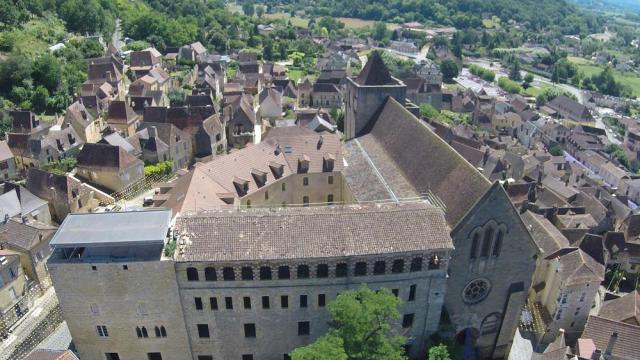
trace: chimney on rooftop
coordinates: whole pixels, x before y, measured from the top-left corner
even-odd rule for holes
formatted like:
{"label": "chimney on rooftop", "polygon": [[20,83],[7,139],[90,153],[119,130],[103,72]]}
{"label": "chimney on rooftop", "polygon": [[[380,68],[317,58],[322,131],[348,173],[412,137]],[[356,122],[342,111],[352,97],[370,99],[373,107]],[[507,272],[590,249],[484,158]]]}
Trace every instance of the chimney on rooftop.
{"label": "chimney on rooftop", "polygon": [[149,138],[156,138],[157,136],[157,130],[156,126],[152,126],[148,128],[148,129]]}
{"label": "chimney on rooftop", "polygon": [[323,143],[323,137],[324,136],[320,135],[318,140],[317,147],[319,150],[322,147]]}

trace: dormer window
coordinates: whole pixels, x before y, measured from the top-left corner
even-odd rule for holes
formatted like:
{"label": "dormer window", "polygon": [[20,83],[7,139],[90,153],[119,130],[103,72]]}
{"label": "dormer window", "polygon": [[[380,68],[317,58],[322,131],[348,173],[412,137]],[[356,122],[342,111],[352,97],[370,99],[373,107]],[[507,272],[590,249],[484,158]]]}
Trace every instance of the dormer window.
{"label": "dormer window", "polygon": [[332,172],[334,168],[335,161],[335,157],[334,155],[329,153],[325,153],[323,157],[323,171],[326,172]]}
{"label": "dormer window", "polygon": [[247,194],[249,190],[249,181],[247,180],[236,177],[234,177],[233,183],[239,196],[243,196]]}
{"label": "dormer window", "polygon": [[309,170],[310,158],[306,155],[302,154],[298,159],[298,173],[307,173]]}
{"label": "dormer window", "polygon": [[219,196],[217,197],[226,204],[230,205],[234,204],[234,201],[235,197],[233,193],[219,193],[215,195]]}
{"label": "dormer window", "polygon": [[269,168],[271,169],[273,176],[277,179],[281,178],[283,176],[284,172],[284,165],[274,162],[270,162],[269,164]]}
{"label": "dormer window", "polygon": [[265,185],[267,181],[267,173],[263,171],[256,169],[252,169],[251,172],[252,175],[254,179],[259,188]]}

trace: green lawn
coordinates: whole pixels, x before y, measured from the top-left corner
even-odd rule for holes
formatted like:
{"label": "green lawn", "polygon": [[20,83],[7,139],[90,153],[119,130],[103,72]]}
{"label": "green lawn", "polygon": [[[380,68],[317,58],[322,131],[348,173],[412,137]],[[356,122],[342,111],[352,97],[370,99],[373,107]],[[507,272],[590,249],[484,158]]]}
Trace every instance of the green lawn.
{"label": "green lawn", "polygon": [[[614,69],[614,75],[617,81],[621,82],[623,84],[630,86],[634,95],[640,97],[640,76],[635,73],[622,73]],[[567,58],[578,67],[579,71],[583,72],[585,76],[590,76],[598,74],[603,71],[603,67],[592,62],[586,59],[574,57]]]}
{"label": "green lawn", "polygon": [[307,28],[309,23],[308,19],[306,19],[294,16],[295,17],[291,17],[289,13],[280,12],[278,13],[264,14],[263,17],[269,19],[283,19],[287,20],[291,22],[293,26],[303,28]]}
{"label": "green lawn", "polygon": [[531,86],[524,91],[523,94],[524,95],[535,97],[537,96],[545,90],[549,88],[555,88],[561,92],[562,92],[562,89],[557,87],[545,84],[540,87],[532,86]]}
{"label": "green lawn", "polygon": [[304,76],[304,72],[301,70],[289,70],[288,68],[287,72],[288,78],[296,82],[301,78]]}

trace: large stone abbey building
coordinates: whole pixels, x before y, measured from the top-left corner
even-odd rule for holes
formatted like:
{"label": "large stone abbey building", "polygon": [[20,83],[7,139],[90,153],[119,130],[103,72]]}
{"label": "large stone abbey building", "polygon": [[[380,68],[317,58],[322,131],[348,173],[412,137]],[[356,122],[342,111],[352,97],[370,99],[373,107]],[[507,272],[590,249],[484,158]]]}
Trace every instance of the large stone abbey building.
{"label": "large stone abbey building", "polygon": [[[219,161],[223,174],[209,164],[196,169],[184,183],[166,194],[164,206],[174,209],[129,213],[69,215],[52,241],[55,250],[48,263],[63,313],[82,359],[195,359],[288,360],[290,350],[314,341],[327,330],[328,313],[324,307],[341,292],[365,284],[374,289],[387,288],[403,300],[396,329],[410,340],[407,347],[410,358],[423,357],[428,337],[439,330],[442,311],[446,311],[460,341],[472,341],[483,358],[500,358],[509,350],[530,285],[538,249],[501,185],[493,184],[405,107],[406,86],[390,74],[375,52],[359,76],[347,82],[344,143],[306,133],[297,143],[290,136],[268,137],[264,144],[236,152],[235,159]],[[252,151],[260,155],[247,157],[242,151]]]}

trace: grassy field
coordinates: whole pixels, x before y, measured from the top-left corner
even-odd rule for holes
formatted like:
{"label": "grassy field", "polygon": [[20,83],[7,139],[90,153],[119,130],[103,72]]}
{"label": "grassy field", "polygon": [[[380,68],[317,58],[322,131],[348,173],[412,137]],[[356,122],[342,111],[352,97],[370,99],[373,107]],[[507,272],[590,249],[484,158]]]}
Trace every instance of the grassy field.
{"label": "grassy field", "polygon": [[[378,21],[370,20],[365,20],[356,18],[340,17],[336,17],[336,21],[337,20],[345,24],[345,27],[350,28],[356,29],[374,25]],[[392,31],[400,28],[400,25],[391,23],[387,23],[387,28]]]}
{"label": "grassy field", "polygon": [[[583,58],[575,57],[568,57],[569,61],[573,63],[578,67],[579,71],[583,72],[585,76],[590,76],[598,74],[604,70],[602,66],[595,64],[589,60]],[[640,76],[635,73],[624,73],[614,70],[614,75],[617,81],[619,81],[623,84],[630,86],[634,95],[640,97]]]}
{"label": "grassy field", "polygon": [[539,87],[535,86],[531,86],[525,90],[522,94],[523,95],[535,97],[537,96],[545,90],[548,89],[555,88],[559,91],[561,92],[563,91],[561,88],[546,84],[543,84],[543,85]]}
{"label": "grassy field", "polygon": [[291,21],[292,25],[297,27],[306,28],[308,27],[308,23],[309,23],[308,19],[306,19],[298,17],[291,17],[290,14],[282,12],[277,13],[265,14],[264,13],[263,17],[269,19],[283,19]]}

